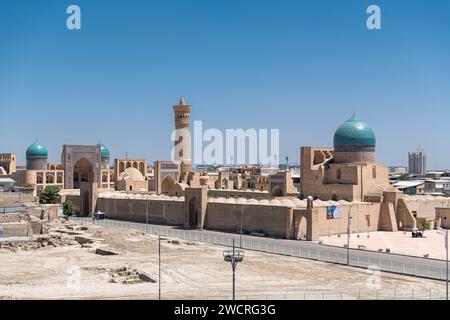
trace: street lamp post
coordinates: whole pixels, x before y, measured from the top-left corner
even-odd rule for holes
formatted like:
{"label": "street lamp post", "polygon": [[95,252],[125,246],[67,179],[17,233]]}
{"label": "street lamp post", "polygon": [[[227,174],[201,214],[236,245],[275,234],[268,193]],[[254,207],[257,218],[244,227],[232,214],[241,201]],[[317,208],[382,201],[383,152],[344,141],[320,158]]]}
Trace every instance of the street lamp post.
{"label": "street lamp post", "polygon": [[[446,258],[446,300],[448,300],[449,278],[449,260],[448,258],[449,254],[448,233],[448,229],[446,229],[445,232],[445,240]],[[438,233],[442,235],[441,231],[442,232],[443,231],[442,228],[439,228]],[[439,232],[440,230],[441,232]]]}
{"label": "street lamp post", "polygon": [[158,238],[158,278],[159,276],[158,285],[158,297],[160,301],[161,299],[161,235],[159,235]]}
{"label": "street lamp post", "polygon": [[147,234],[148,232],[148,199],[146,202],[146,225],[145,230]]}
{"label": "street lamp post", "polygon": [[446,300],[448,300],[448,296],[449,280],[449,272],[448,255],[448,248],[449,250],[448,241],[448,229],[446,229],[445,239],[446,257]]}
{"label": "street lamp post", "polygon": [[348,215],[348,219],[347,232],[348,235],[347,240],[347,265],[350,265],[350,260],[349,262],[350,254],[350,226],[352,217],[351,216],[351,207],[350,207]]}
{"label": "street lamp post", "polygon": [[231,263],[233,275],[232,279],[232,299],[235,300],[235,271],[238,263],[243,261],[244,255],[244,251],[240,250],[235,250],[235,239],[233,239],[233,250],[231,251],[229,250],[223,251],[224,260]]}
{"label": "street lamp post", "polygon": [[242,250],[243,246],[243,219],[244,211],[245,207],[243,207],[241,208],[240,223],[240,247]]}

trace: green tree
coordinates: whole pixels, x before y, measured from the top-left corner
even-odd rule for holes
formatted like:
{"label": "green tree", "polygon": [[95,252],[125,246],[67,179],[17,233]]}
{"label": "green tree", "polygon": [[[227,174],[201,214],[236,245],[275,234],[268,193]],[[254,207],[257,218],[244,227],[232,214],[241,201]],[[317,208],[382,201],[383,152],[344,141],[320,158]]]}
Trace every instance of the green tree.
{"label": "green tree", "polygon": [[39,196],[39,202],[42,204],[55,204],[58,200],[59,196],[58,193],[60,190],[60,188],[56,186],[47,186]]}
{"label": "green tree", "polygon": [[424,231],[432,229],[431,228],[431,222],[429,221],[425,218],[419,218],[417,221],[417,226],[420,231]]}
{"label": "green tree", "polygon": [[66,220],[67,219],[71,216],[75,214],[76,210],[76,207],[74,203],[69,200],[66,200],[63,205],[63,214],[66,216]]}

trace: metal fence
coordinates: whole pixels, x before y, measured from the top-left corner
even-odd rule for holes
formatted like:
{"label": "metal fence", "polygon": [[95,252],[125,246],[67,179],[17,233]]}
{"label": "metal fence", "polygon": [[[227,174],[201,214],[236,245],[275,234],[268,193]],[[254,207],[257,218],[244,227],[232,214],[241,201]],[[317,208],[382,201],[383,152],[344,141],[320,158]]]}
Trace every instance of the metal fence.
{"label": "metal fence", "polygon": [[25,212],[27,210],[26,207],[27,206],[17,205],[13,205],[9,206],[0,206],[0,214],[11,213],[21,212]]}
{"label": "metal fence", "polygon": [[[339,264],[347,265],[347,254],[342,252],[342,248],[319,245],[313,247],[305,248],[284,243],[278,244],[265,238],[257,239],[246,239],[244,238],[241,246],[238,238],[236,245],[244,249],[264,252],[308,259]],[[388,255],[381,256],[378,252],[370,252],[371,257],[357,255],[352,248],[352,253],[349,258],[349,265],[355,267],[414,276],[432,279],[446,280],[445,267],[436,267],[429,264],[420,264],[394,261],[399,259],[390,260]],[[232,246],[232,239],[237,235],[214,235],[210,233],[200,232],[193,230],[188,230],[176,229],[171,227],[112,220],[96,220],[94,224],[110,228],[129,229],[137,230],[149,234],[158,235],[190,241],[201,242],[230,247]],[[71,217],[72,220],[82,223],[92,223],[92,218],[83,218]],[[363,251],[367,256],[368,251]],[[392,256],[397,256],[394,254],[388,254]],[[426,259],[419,258],[423,261]]]}
{"label": "metal fence", "polygon": [[[363,290],[351,290],[341,291],[337,290],[329,291],[319,291],[321,290],[291,292],[276,294],[251,295],[239,294],[235,295],[237,300],[445,300],[445,294],[444,290],[420,289],[401,290],[393,289],[386,290],[384,289],[365,289]],[[208,297],[207,300],[223,300],[230,299],[230,296],[216,296],[212,297]]]}

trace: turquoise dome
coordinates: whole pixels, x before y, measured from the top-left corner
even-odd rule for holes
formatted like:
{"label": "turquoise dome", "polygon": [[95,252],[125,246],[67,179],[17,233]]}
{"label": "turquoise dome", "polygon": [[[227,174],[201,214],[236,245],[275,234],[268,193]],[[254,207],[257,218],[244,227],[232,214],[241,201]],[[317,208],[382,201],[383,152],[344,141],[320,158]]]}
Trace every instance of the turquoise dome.
{"label": "turquoise dome", "polygon": [[37,140],[27,148],[26,152],[26,156],[29,157],[48,157],[48,152],[46,148],[42,145],[38,143],[38,140]]}
{"label": "turquoise dome", "polygon": [[375,147],[376,143],[375,135],[373,131],[367,124],[359,119],[356,115],[354,115],[342,124],[336,131],[334,137],[334,146],[337,147],[355,146],[356,147],[360,146],[363,147]]}
{"label": "turquoise dome", "polygon": [[99,146],[101,150],[101,157],[110,157],[110,152],[108,148],[103,144],[102,143],[98,143],[97,146]]}

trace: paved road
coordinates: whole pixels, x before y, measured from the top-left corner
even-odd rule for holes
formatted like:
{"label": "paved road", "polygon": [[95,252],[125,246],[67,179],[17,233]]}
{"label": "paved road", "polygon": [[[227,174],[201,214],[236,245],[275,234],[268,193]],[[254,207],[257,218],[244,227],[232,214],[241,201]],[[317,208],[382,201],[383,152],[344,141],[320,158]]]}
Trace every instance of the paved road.
{"label": "paved road", "polygon": [[[347,256],[348,250],[345,248],[323,245],[316,243],[294,240],[279,239],[242,235],[243,240],[242,247],[240,244],[240,235],[216,231],[183,229],[179,227],[129,222],[105,219],[94,222],[104,226],[126,229],[135,229],[152,234],[160,235],[188,240],[203,242],[227,246],[232,246],[233,238],[237,247],[241,247],[248,250],[256,250],[266,252],[341,264],[347,264]],[[349,260],[351,266],[396,273],[417,276],[427,278],[445,280],[446,262],[442,260],[429,259],[425,258],[355,249],[349,249]],[[92,223],[92,218],[71,218],[75,220],[80,220],[85,223]]]}

